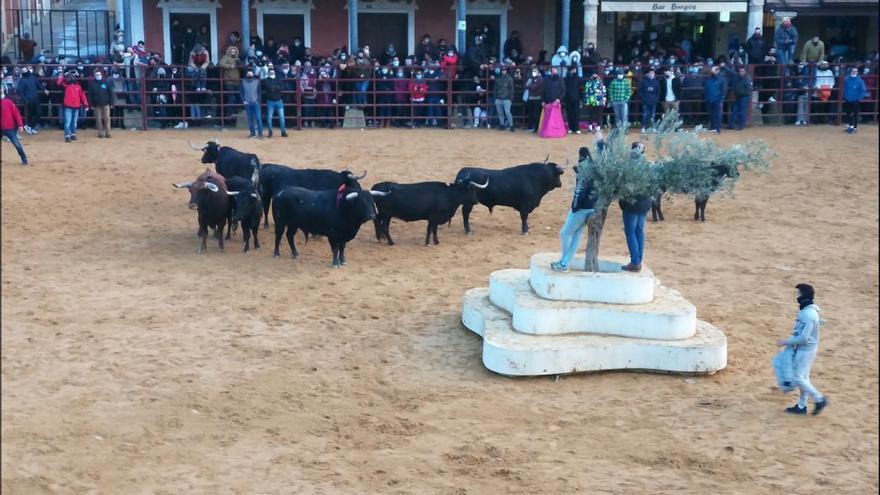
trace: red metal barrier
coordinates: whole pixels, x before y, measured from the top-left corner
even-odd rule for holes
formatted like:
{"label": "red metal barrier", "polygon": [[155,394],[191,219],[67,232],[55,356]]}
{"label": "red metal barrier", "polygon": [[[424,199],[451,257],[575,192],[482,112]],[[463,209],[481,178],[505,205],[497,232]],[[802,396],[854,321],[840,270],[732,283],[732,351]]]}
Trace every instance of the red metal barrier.
{"label": "red metal barrier", "polygon": [[[459,119],[468,119],[475,107],[487,110],[486,122],[496,122],[493,93],[494,76],[490,67],[471,73],[460,68],[456,71],[438,69],[438,79],[425,79],[431,85],[424,102],[413,102],[408,91],[378,90],[375,70],[364,91],[357,90],[356,83],[364,83],[363,79],[344,77],[312,80],[322,84],[322,89],[313,99],[304,95],[300,77],[286,78],[276,71],[287,87],[281,94],[289,130],[317,126],[336,127],[344,122],[347,109],[361,108],[368,125],[376,127],[424,124],[428,118],[437,121],[438,127],[455,128]],[[141,111],[141,129],[178,125],[228,127],[243,109],[233,82],[223,79],[222,72],[213,67],[208,74],[205,92],[197,92],[184,66],[164,66],[168,76],[156,78],[153,70],[145,68],[138,77],[134,71],[125,81],[127,89],[118,93],[128,103],[114,106],[118,109]],[[839,125],[843,119],[843,83],[850,65],[840,65],[831,98],[823,102],[815,96],[815,68],[808,65],[803,75],[791,74],[789,70],[795,66],[755,65],[749,67],[765,123],[792,123],[798,116],[797,105],[806,106],[807,122],[831,119]],[[702,97],[702,80],[707,76],[683,74],[676,77],[696,77],[700,83],[689,90],[694,95],[680,99],[680,113],[687,124],[706,123],[707,118]],[[874,123],[878,121],[880,84],[875,64],[865,82],[869,85],[869,97],[862,101],[862,119]],[[59,113],[62,88],[55,86],[55,77],[40,77],[50,94],[40,99],[43,120],[55,118]],[[526,78],[515,79],[512,109],[515,127],[523,128],[527,119],[528,104],[522,100]],[[637,90],[640,75],[633,75],[634,94],[630,106],[630,120],[637,121],[642,115]],[[87,74],[98,67],[108,74],[114,69],[104,64],[86,67]],[[477,94],[471,87],[474,75],[486,92]],[[725,121],[730,122],[730,98],[725,105]],[[532,67],[509,67],[511,74],[528,69]],[[584,76],[596,68],[583,67]],[[324,81],[329,83],[329,94],[323,90]],[[262,116],[265,121],[265,101],[262,101]],[[579,86],[583,88],[587,78],[582,76]],[[84,77],[80,82],[86,89],[88,79]],[[56,67],[45,66],[48,74]],[[607,116],[611,110],[607,107],[602,111]],[[422,67],[410,67],[410,73]],[[611,78],[605,77],[606,88]],[[119,116],[112,120],[118,125]],[[28,118],[26,106],[23,114]],[[14,90],[9,95],[16,98]]]}

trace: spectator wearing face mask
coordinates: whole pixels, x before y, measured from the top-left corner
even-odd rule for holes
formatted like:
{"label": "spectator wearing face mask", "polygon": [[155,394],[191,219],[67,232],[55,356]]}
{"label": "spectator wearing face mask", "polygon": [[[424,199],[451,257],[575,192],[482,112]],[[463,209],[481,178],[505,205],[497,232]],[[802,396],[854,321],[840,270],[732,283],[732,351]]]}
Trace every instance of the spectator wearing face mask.
{"label": "spectator wearing face mask", "polygon": [[673,67],[667,67],[664,72],[664,78],[660,83],[660,94],[659,100],[662,104],[664,113],[674,111],[679,112],[679,103],[682,93],[682,87],[680,79],[674,75]]}
{"label": "spectator wearing face mask", "polygon": [[868,94],[864,80],[859,75],[858,67],[853,66],[850,70],[848,76],[844,81],[843,92],[844,110],[848,124],[847,128],[845,132],[852,134],[857,132],[859,120],[859,110],[861,102]]}
{"label": "spectator wearing face mask", "polygon": [[23,69],[21,78],[16,87],[16,91],[23,99],[27,110],[28,120],[27,125],[24,126],[24,131],[28,134],[37,134],[37,127],[41,125],[41,115],[40,98],[41,94],[48,95],[48,92],[33,72],[33,67],[28,66]]}
{"label": "spectator wearing face mask", "polygon": [[241,95],[245,108],[247,116],[249,132],[249,138],[257,137],[263,140],[263,129],[260,102],[260,81],[257,79],[253,70],[248,69],[245,78],[241,86]]}
{"label": "spectator wearing face mask", "polygon": [[862,78],[866,87],[868,92],[867,96],[861,104],[861,112],[864,113],[871,114],[875,112],[875,100],[878,98],[876,93],[878,85],[877,76],[872,70],[871,66],[877,67],[870,60],[866,60],[861,70]]}
{"label": "spectator wearing face mask", "polygon": [[713,66],[710,71],[710,75],[703,81],[704,96],[710,121],[710,130],[720,134],[722,122],[722,112],[724,99],[727,93],[727,82],[725,78],[721,76],[719,66]]}
{"label": "spectator wearing face mask", "polygon": [[410,96],[410,101],[413,107],[413,121],[410,128],[422,127],[422,118],[425,114],[425,102],[428,89],[427,84],[421,71],[417,71],[412,80],[410,80],[408,89]]}
{"label": "spectator wearing face mask", "polygon": [[514,88],[514,81],[509,72],[509,68],[505,66],[500,69],[500,74],[496,76],[493,89],[494,93],[494,98],[499,121],[499,130],[504,130],[508,129],[512,132],[515,131],[511,110]]}
{"label": "spectator wearing face mask", "polygon": [[513,60],[515,56],[522,53],[523,49],[521,41],[519,37],[519,32],[514,30],[507,39],[504,44],[503,49],[503,54],[504,56]]}
{"label": "spectator wearing face mask", "polygon": [[393,117],[394,89],[394,76],[387,66],[382,66],[376,76],[376,80],[375,84],[377,105],[377,127],[387,128]]}
{"label": "spectator wearing face mask", "polygon": [[645,133],[647,128],[653,128],[657,105],[660,95],[660,85],[656,78],[656,74],[654,68],[649,68],[646,76],[640,80],[638,92],[641,98],[642,114],[642,125],[641,132]]}
{"label": "spectator wearing face mask", "polygon": [[827,114],[832,112],[832,103],[834,100],[835,76],[829,65],[826,61],[819,61],[817,68],[813,88],[813,99],[811,107],[814,123],[830,123],[831,116]]}
{"label": "spectator wearing face mask", "polygon": [[93,79],[88,82],[88,99],[91,103],[94,115],[98,138],[110,138],[110,106],[112,102],[113,95],[112,88],[108,81],[104,79],[104,73],[100,70],[96,70]]}
{"label": "spectator wearing face mask", "polygon": [[89,103],[85,93],[76,79],[78,74],[74,71],[69,71],[64,74],[59,74],[56,84],[64,89],[63,104],[64,132],[65,142],[76,141],[76,132],[78,119],[81,107],[88,111]]}
{"label": "spectator wearing face mask", "polygon": [[125,129],[124,120],[124,108],[126,104],[126,87],[125,82],[118,71],[114,70],[111,73],[110,83],[113,94],[111,109],[111,128],[115,127],[119,129]]}
{"label": "spectator wearing face mask", "polygon": [[272,123],[273,117],[277,112],[281,133],[281,137],[287,137],[284,108],[282,98],[284,87],[282,80],[278,78],[275,69],[273,68],[269,70],[267,78],[261,82],[263,93],[265,97],[267,113],[267,118],[268,138],[273,138],[273,125]]}
{"label": "spectator wearing face mask", "polygon": [[26,154],[18,136],[18,130],[23,127],[23,122],[19,110],[11,99],[7,98],[5,90],[0,93],[0,131],[2,131],[2,136],[7,138],[15,148],[19,156],[23,166],[28,166],[28,161]]}
{"label": "spectator wearing face mask", "polygon": [[786,65],[792,62],[793,60],[798,40],[798,34],[797,30],[789,17],[784,17],[781,24],[776,27],[774,38],[774,45],[779,55],[779,60],[781,64]]}
{"label": "spectator wearing face mask", "polygon": [[767,50],[765,41],[762,35],[761,27],[756,27],[752,36],[746,41],[746,54],[748,63],[755,64],[762,62]]}
{"label": "spectator wearing face mask", "polygon": [[737,67],[737,73],[733,84],[734,102],[731,119],[732,127],[737,130],[742,130],[745,126],[748,120],[749,111],[751,107],[752,93],[754,89],[751,77],[748,73],[746,66],[741,65]]}
{"label": "spectator wearing face mask", "polygon": [[602,112],[603,108],[606,104],[606,88],[599,74],[594,72],[587,81],[584,88],[584,105],[586,112],[587,130],[592,132],[601,128],[602,120]]}
{"label": "spectator wearing face mask", "polygon": [[428,87],[428,91],[426,96],[428,125],[430,127],[441,127],[444,115],[444,109],[446,88],[444,79],[440,77],[440,73],[437,71],[438,63],[434,62],[425,69],[425,78]]}
{"label": "spectator wearing face mask", "polygon": [[188,76],[193,79],[193,83],[196,92],[207,92],[206,85],[207,70],[210,64],[210,57],[208,52],[203,45],[198,44],[190,51],[187,67]]}
{"label": "spectator wearing face mask", "polygon": [[396,66],[394,74],[393,87],[394,95],[394,114],[396,118],[393,122],[394,127],[406,127],[408,121],[411,116],[409,100],[409,80],[404,69]]}
{"label": "spectator wearing face mask", "polygon": [[338,123],[338,117],[336,104],[338,100],[338,95],[336,89],[336,83],[333,79],[330,68],[324,67],[319,70],[318,77],[315,83],[318,107],[317,112],[318,119],[317,124],[321,127],[337,128]]}
{"label": "spectator wearing face mask", "polygon": [[577,74],[577,68],[572,66],[568,68],[569,74],[564,80],[565,95],[564,100],[564,107],[568,128],[568,133],[581,134],[580,127],[580,115],[582,96],[582,87],[580,79]]}
{"label": "spectator wearing face mask", "polygon": [[442,69],[450,68],[454,70],[458,63],[458,54],[452,49],[447,49],[446,53],[442,57],[440,63],[441,70]]}
{"label": "spectator wearing face mask", "polygon": [[305,48],[300,37],[294,38],[290,53],[290,61],[293,62],[297,61],[304,62],[305,58]]}
{"label": "spectator wearing face mask", "polygon": [[425,34],[422,39],[418,47],[416,48],[415,57],[417,63],[421,64],[421,62],[438,60],[439,54],[437,47],[432,41],[430,35]]}
{"label": "spectator wearing face mask", "polygon": [[311,128],[315,127],[316,108],[317,93],[315,73],[313,67],[304,67],[299,79],[299,90],[301,95],[303,123],[303,127]]}
{"label": "spectator wearing face mask", "polygon": [[623,69],[618,68],[615,74],[615,78],[611,81],[608,87],[608,100],[615,116],[615,124],[621,128],[628,123],[628,106],[632,93],[632,89],[629,80],[624,77]]}

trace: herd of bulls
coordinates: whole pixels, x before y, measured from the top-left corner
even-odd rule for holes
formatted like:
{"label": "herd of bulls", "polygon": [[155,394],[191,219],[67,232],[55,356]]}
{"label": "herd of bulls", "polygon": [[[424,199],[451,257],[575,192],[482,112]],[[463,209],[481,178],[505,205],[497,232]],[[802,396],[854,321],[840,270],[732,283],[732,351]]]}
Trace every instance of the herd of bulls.
{"label": "herd of bulls", "polygon": [[364,191],[359,183],[366,175],[366,171],[358,177],[348,170],[298,169],[276,164],[262,164],[256,155],[241,152],[212,140],[200,148],[189,144],[194,149],[203,152],[202,164],[215,163],[216,173],[208,168],[193,181],[173,186],[190,191],[189,209],[198,209],[200,253],[206,252],[208,228],[212,229],[222,252],[225,227],[227,241],[233,230],[240,222],[244,240],[244,251],[248,253],[250,236],[253,235],[255,249],[261,247],[257,236],[261,220],[268,229],[268,213],[271,207],[275,228],[274,256],[278,258],[281,239],[285,234],[294,258],[298,256],[294,236],[300,230],[306,235],[327,237],[332,251],[334,268],[346,264],[345,247],[357,234],[363,223],[373,219],[377,240],[394,244],[390,232],[391,219],[428,222],[425,243],[438,243],[437,230],[439,225],[450,222],[458,208],[462,207],[465,232],[470,233],[469,216],[475,204],[483,204],[491,211],[496,206],[510,207],[520,212],[523,234],[528,232],[528,215],[539,206],[542,199],[548,192],[561,186],[562,167],[547,160],[503,169],[462,168],[452,183],[426,182],[408,184],[381,182]]}

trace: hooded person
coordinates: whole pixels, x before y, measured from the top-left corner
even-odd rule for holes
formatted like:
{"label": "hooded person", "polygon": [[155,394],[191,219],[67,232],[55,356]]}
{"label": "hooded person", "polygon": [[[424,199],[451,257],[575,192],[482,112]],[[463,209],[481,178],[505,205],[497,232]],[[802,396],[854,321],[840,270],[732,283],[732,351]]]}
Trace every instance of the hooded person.
{"label": "hooded person", "polygon": [[820,337],[820,308],[814,303],[815,289],[809,284],[801,283],[796,286],[799,309],[790,339],[779,339],[776,344],[793,352],[793,384],[800,389],[800,395],[796,405],[785,409],[786,414],[805,415],[807,411],[807,404],[808,398],[812,398],[815,404],[813,415],[819,414],[828,404],[827,398],[810,383],[810,371],[817,354]]}
{"label": "hooded person", "polygon": [[551,58],[551,65],[557,67],[564,67],[569,65],[570,63],[569,51],[565,45],[560,45],[557,50]]}

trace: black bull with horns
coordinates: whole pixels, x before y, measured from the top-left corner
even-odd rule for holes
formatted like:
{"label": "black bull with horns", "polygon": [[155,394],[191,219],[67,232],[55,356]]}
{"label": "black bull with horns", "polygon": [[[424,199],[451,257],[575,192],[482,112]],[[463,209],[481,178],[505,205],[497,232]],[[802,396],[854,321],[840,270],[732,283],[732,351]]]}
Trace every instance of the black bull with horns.
{"label": "black bull with horns", "polygon": [[520,213],[522,234],[528,234],[528,215],[539,206],[543,197],[553,189],[561,187],[561,177],[565,169],[557,164],[549,161],[549,155],[544,161],[515,166],[498,170],[471,167],[461,168],[456,177],[456,183],[463,180],[481,183],[489,182],[488,187],[476,190],[476,201],[467,201],[461,206],[465,232],[471,233],[469,217],[475,204],[482,204],[488,208],[491,214],[494,207],[499,206],[511,207]]}
{"label": "black bull with horns", "polygon": [[202,148],[194,146],[191,142],[187,141],[190,147],[194,150],[204,152],[201,161],[203,164],[214,163],[216,172],[221,175],[227,180],[233,177],[241,177],[250,180],[257,186],[260,176],[261,164],[256,154],[242,152],[233,148],[219,145],[219,141],[216,138],[208,141]]}
{"label": "black bull with horns", "polygon": [[331,189],[336,190],[344,185],[346,190],[353,191],[360,190],[361,186],[358,181],[366,177],[367,172],[363,171],[360,176],[356,176],[349,170],[338,171],[325,169],[294,169],[283,165],[273,164],[264,164],[261,169],[259,181],[260,194],[263,201],[264,219],[264,227],[268,227],[268,213],[272,202],[277,194],[286,187],[298,187],[314,191],[327,190]]}
{"label": "black bull with horns", "polygon": [[409,184],[400,184],[392,182],[381,182],[374,185],[371,190],[390,193],[387,197],[376,196],[375,201],[379,213],[373,218],[377,240],[386,239],[389,245],[395,244],[390,235],[390,226],[391,218],[397,218],[407,222],[424,220],[428,222],[424,245],[428,245],[432,234],[434,244],[438,244],[437,229],[439,225],[450,221],[459,207],[466,202],[477,202],[476,191],[489,187],[488,180],[482,184],[467,180],[460,180],[450,184],[439,182],[424,182]]}

